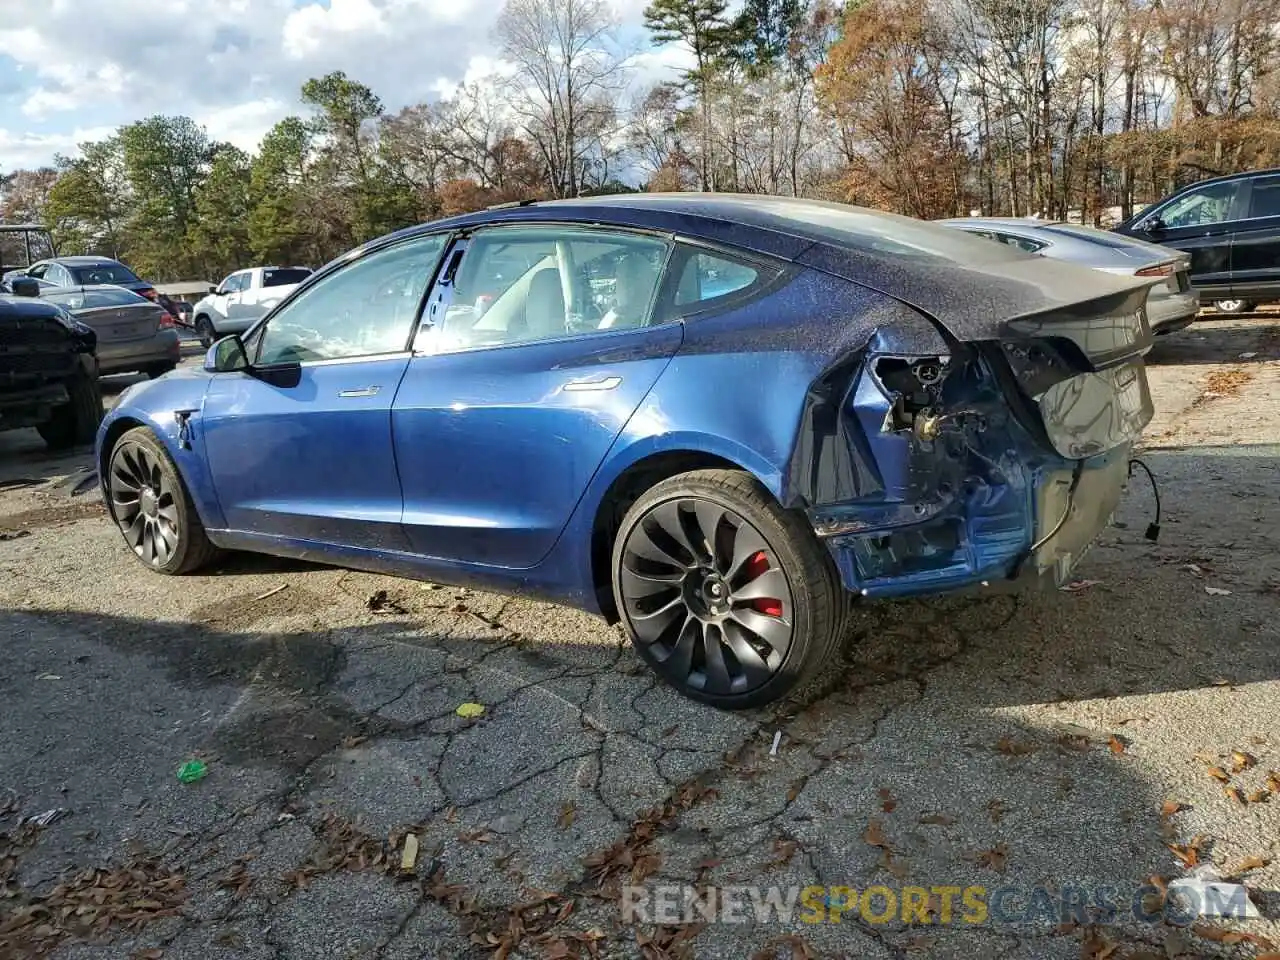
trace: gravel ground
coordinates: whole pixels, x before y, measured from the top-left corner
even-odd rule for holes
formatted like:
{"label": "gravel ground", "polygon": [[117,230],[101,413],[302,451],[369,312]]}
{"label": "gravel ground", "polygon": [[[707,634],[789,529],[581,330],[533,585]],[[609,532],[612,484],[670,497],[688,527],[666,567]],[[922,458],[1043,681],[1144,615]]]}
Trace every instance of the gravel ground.
{"label": "gravel ground", "polygon": [[[1146,483],[1136,481],[1119,519],[1081,565],[1073,592],[875,604],[858,613],[837,691],[801,710],[725,715],[688,703],[657,684],[613,630],[584,615],[495,595],[253,557],[233,557],[208,575],[175,581],[135,567],[85,481],[88,457],[47,457],[33,432],[0,437],[0,956],[226,958],[698,957],[1124,958],[1264,955],[1280,948],[1280,503],[1280,315],[1203,322],[1158,344],[1150,368],[1159,411],[1142,454],[1159,478],[1165,525],[1158,545],[1141,538],[1154,504]],[[617,896],[635,880],[657,905],[663,889],[741,888],[820,889],[788,920],[752,908],[711,923],[679,924],[662,912],[624,919]],[[1246,883],[1262,917],[1250,921],[1134,919],[1133,901],[1158,911],[1163,884],[1200,864]],[[184,786],[174,771],[192,757],[207,763],[207,778]],[[984,889],[985,923],[962,900],[969,887]],[[53,808],[67,811],[43,828],[20,820]],[[411,870],[400,862],[409,834],[419,849]],[[1121,907],[1110,919],[1089,906],[1108,897]],[[455,714],[468,701],[486,706],[478,720]],[[874,887],[860,912],[843,904]]]}

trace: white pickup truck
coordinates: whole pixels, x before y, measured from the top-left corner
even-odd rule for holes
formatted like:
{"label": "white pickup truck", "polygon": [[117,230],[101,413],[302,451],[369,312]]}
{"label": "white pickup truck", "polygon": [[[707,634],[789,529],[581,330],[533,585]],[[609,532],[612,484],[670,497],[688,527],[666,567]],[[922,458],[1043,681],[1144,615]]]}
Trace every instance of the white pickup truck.
{"label": "white pickup truck", "polygon": [[207,347],[220,337],[244,331],[291,292],[313,272],[309,268],[267,266],[244,269],[227,276],[220,285],[210,290],[210,294],[195,305],[192,315],[195,328],[203,344]]}

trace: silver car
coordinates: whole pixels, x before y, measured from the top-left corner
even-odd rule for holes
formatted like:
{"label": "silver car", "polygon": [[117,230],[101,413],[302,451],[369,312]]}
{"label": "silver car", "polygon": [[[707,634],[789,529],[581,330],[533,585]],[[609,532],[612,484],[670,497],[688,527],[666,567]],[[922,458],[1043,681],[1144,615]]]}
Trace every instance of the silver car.
{"label": "silver car", "polygon": [[181,357],[179,337],[172,316],[164,307],[122,287],[104,284],[79,287],[47,287],[41,290],[41,299],[61,305],[78,320],[93,329],[97,335],[97,353],[100,375],[140,371],[153,379],[175,368]]}
{"label": "silver car", "polygon": [[1148,318],[1154,333],[1165,334],[1185,328],[1197,318],[1200,300],[1189,284],[1190,257],[1183,252],[1133,238],[1076,224],[1018,218],[957,218],[939,221],[944,224],[1043,256],[1072,262],[1112,274],[1151,278],[1154,282],[1149,291],[1147,305]]}

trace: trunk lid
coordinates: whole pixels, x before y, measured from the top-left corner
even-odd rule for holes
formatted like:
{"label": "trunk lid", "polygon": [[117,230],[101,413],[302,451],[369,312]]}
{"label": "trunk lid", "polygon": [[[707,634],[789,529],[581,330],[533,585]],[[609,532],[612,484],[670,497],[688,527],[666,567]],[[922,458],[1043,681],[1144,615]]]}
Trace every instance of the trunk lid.
{"label": "trunk lid", "polygon": [[932,255],[880,257],[864,255],[828,244],[817,243],[798,258],[799,262],[884,293],[924,313],[951,339],[963,343],[1053,336],[1075,342],[1093,370],[1146,352],[1153,343],[1144,305],[1151,279],[1109,275],[1083,266],[1050,260],[979,239],[973,240],[991,249],[963,263]]}
{"label": "trunk lid", "polygon": [[71,311],[76,318],[97,332],[99,344],[106,345],[154,337],[160,326],[160,321],[167,311],[157,305],[147,303],[127,306],[107,306]]}

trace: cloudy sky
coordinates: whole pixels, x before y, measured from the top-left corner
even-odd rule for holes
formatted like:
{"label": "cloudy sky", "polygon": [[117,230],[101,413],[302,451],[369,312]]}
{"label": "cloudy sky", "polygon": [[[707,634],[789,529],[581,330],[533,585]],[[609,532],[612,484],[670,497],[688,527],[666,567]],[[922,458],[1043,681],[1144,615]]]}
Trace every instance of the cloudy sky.
{"label": "cloudy sky", "polygon": [[[71,153],[76,143],[105,136],[121,124],[159,113],[191,115],[212,135],[251,150],[272,123],[299,109],[298,90],[305,79],[339,69],[371,86],[390,110],[436,97],[459,82],[490,73],[496,56],[490,37],[500,0],[43,0],[0,0],[0,172],[51,162],[55,153]],[[624,40],[640,52],[636,64],[642,78],[668,77],[679,52],[647,48],[641,23],[645,0],[614,0]]]}

